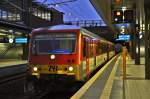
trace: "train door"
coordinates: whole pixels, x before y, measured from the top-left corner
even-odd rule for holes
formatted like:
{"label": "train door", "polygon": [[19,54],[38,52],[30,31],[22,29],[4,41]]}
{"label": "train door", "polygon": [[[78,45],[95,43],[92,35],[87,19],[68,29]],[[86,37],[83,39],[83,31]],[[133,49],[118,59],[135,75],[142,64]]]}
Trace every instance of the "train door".
{"label": "train door", "polygon": [[88,38],[84,38],[84,44],[83,42],[84,46],[84,51],[83,49],[84,56],[86,60],[86,70],[85,68],[86,76],[87,80],[88,79],[90,75],[90,71],[89,62],[89,55],[90,45],[89,47],[90,43],[89,45],[90,41],[89,42]]}
{"label": "train door", "polygon": [[110,47],[109,44],[106,44],[107,50],[107,62],[109,59],[109,51]]}
{"label": "train door", "polygon": [[93,52],[94,56],[94,64],[96,67],[96,49],[97,45],[96,47],[97,44],[96,43],[98,42],[94,41],[93,42],[93,50],[94,54]]}

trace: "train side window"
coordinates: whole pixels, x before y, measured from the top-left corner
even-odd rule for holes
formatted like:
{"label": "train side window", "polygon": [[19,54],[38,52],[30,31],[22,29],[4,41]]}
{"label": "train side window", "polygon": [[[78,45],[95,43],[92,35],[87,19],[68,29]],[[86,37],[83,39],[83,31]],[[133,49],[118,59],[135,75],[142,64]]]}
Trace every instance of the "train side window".
{"label": "train side window", "polygon": [[94,55],[94,49],[93,44],[94,44],[93,40],[91,40],[90,45],[90,57]]}
{"label": "train side window", "polygon": [[99,48],[98,43],[97,41],[96,48],[96,55],[100,54],[99,53]]}
{"label": "train side window", "polygon": [[87,48],[86,50],[87,46],[86,38],[84,38],[83,41],[83,57],[86,57],[87,52]]}
{"label": "train side window", "polygon": [[99,45],[100,49],[99,47],[100,51],[100,54],[104,53],[103,52],[103,43],[102,42],[98,43],[101,45]]}
{"label": "train side window", "polygon": [[97,53],[97,54],[101,54],[101,50],[102,52],[101,48],[101,44],[102,43],[98,42]]}

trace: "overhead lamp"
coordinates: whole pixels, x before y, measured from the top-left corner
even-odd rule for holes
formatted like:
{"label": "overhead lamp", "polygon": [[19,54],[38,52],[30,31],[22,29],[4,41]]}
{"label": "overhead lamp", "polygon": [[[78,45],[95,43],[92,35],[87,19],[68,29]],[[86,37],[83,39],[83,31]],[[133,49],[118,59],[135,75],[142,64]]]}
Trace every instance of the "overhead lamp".
{"label": "overhead lamp", "polygon": [[128,8],[124,6],[123,8],[122,6],[122,11],[128,10],[126,9]]}
{"label": "overhead lamp", "polygon": [[13,38],[9,38],[9,43],[13,43],[14,41],[14,39]]}

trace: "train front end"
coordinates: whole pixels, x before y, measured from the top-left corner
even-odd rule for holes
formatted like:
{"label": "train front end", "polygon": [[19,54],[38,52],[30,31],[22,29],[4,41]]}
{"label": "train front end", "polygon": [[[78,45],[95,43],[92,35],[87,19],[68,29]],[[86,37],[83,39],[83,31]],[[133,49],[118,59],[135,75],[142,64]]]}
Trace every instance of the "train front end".
{"label": "train front end", "polygon": [[30,74],[38,79],[47,80],[68,80],[66,81],[73,80],[79,80],[78,67],[80,57],[79,54],[79,45],[79,30],[73,31],[69,30],[65,31],[66,30],[53,31],[47,30],[49,31],[43,31],[33,32],[33,34],[31,40],[29,52],[29,72]]}

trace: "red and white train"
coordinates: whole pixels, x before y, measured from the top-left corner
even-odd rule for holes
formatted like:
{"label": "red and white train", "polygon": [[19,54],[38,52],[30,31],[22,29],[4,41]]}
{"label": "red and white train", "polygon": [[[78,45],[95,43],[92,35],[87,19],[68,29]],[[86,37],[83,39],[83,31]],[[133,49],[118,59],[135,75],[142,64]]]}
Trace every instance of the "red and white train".
{"label": "red and white train", "polygon": [[68,25],[56,25],[56,26],[34,29],[31,34],[31,37],[29,45],[29,57],[28,62],[29,72],[28,76],[29,76],[37,80],[37,81],[42,80],[62,80],[71,81],[69,80],[76,81],[86,81],[89,77],[91,73],[95,70],[102,64],[114,56],[115,53],[114,48],[114,44],[100,37],[95,34],[90,32],[85,29],[76,26]]}

